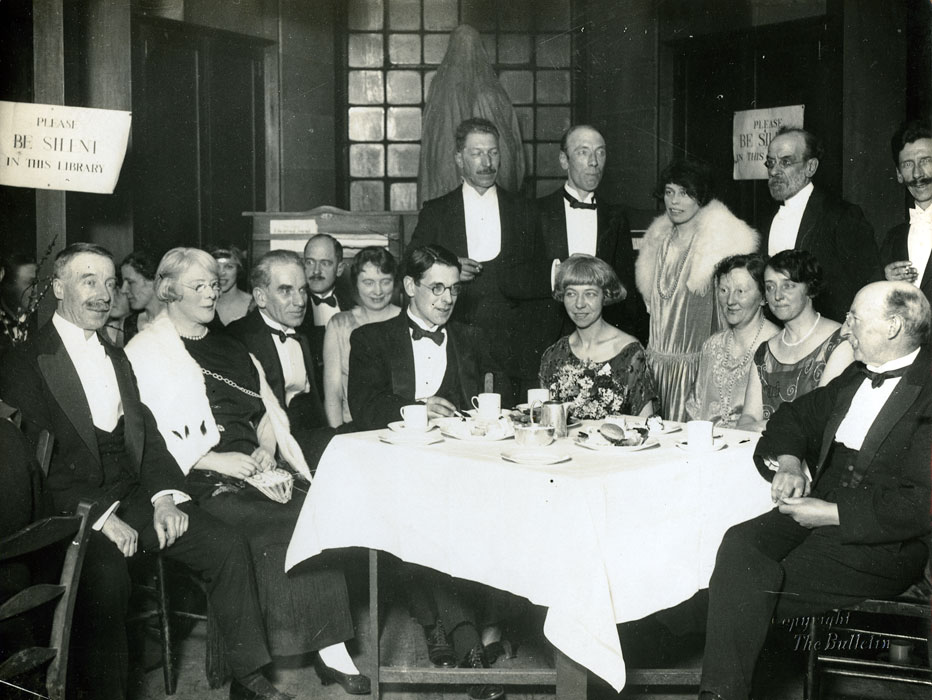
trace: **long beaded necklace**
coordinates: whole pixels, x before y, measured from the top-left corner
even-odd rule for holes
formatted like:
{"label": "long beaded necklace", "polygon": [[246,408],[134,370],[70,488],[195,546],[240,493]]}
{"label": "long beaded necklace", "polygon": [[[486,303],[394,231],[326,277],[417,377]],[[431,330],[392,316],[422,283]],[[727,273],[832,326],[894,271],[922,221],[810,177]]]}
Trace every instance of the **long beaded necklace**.
{"label": "long beaded necklace", "polygon": [[791,343],[786,340],[786,326],[783,330],[781,336],[781,340],[787,347],[794,347],[799,345],[806,341],[812,334],[815,330],[821,318],[821,314],[817,311],[815,321],[809,330],[800,340]]}
{"label": "long beaded necklace", "polygon": [[[732,329],[725,339],[722,369],[729,372],[728,381],[718,383],[720,403],[720,415],[723,420],[727,420],[730,415],[732,393],[739,374],[744,374],[740,370],[748,365],[757,346],[757,342],[765,324],[765,318],[762,313],[756,334],[739,362],[729,367],[726,363],[728,359],[734,359],[731,348],[736,342],[736,330]],[[728,344],[731,339],[731,345]]]}
{"label": "long beaded necklace", "polygon": [[662,287],[662,282],[663,272],[666,268],[666,260],[670,245],[674,236],[678,234],[678,227],[674,225],[674,234],[667,239],[661,249],[660,268],[657,272],[657,289],[658,293],[663,300],[667,301],[671,299],[675,293],[677,288],[694,240],[695,233],[690,239],[686,249],[678,263],[676,269],[672,288],[665,292]]}

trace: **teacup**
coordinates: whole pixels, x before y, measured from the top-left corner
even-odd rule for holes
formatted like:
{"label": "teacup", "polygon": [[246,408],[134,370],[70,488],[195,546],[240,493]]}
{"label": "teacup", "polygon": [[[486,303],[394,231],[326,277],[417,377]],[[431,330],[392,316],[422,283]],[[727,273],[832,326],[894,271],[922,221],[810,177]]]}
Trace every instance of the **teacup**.
{"label": "teacup", "polygon": [[420,404],[404,405],[400,410],[401,415],[404,420],[404,425],[406,429],[422,432],[428,430],[428,417],[426,405]]}
{"label": "teacup", "polygon": [[496,420],[500,417],[501,411],[501,398],[500,394],[494,393],[482,393],[477,396],[472,397],[471,402],[473,406],[477,411],[477,416],[482,419],[487,420]]}
{"label": "teacup", "polygon": [[516,425],[514,429],[515,431],[515,440],[518,445],[530,447],[539,447],[546,446],[552,443],[554,439],[554,428],[551,426],[545,426],[538,424],[531,424],[529,425]]}
{"label": "teacup", "polygon": [[529,389],[527,393],[527,401],[529,406],[533,407],[535,403],[544,403],[550,399],[550,393],[548,389],[538,388],[536,389]]}
{"label": "teacup", "polygon": [[687,439],[689,450],[704,451],[713,450],[713,423],[710,421],[696,421],[688,421],[686,425],[687,429]]}

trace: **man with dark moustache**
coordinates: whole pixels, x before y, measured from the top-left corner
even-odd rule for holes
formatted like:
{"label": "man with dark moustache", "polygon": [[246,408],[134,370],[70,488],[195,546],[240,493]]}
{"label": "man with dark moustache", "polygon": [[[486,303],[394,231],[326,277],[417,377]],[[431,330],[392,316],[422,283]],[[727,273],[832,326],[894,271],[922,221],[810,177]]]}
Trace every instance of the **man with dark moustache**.
{"label": "man with dark moustache", "polygon": [[749,697],[754,669],[772,620],[814,615],[872,598],[897,596],[918,580],[929,556],[925,538],[930,528],[930,461],[932,454],[932,376],[929,351],[930,309],[928,300],[912,283],[883,281],[867,285],[856,295],[843,327],[843,334],[854,349],[856,362],[828,385],[782,405],[771,418],[754,452],[758,470],[770,481],[775,510],[731,528],[723,537],[710,583],[708,619],[700,699],[745,700]]}
{"label": "man with dark moustache", "polygon": [[915,120],[904,123],[891,138],[891,154],[893,158],[898,182],[906,187],[913,199],[914,205],[909,211],[909,222],[897,225],[888,232],[880,251],[880,259],[886,280],[910,282],[920,288],[928,299],[932,300],[932,268],[929,264],[929,257],[932,252],[932,177],[932,124],[927,120]]}
{"label": "man with dark moustache", "polygon": [[52,432],[56,442],[45,484],[56,512],[71,513],[82,498],[95,502],[93,531],[90,536],[75,609],[71,667],[78,699],[118,700],[127,694],[128,655],[125,625],[130,589],[127,561],[140,551],[157,552],[194,570],[207,584],[207,593],[224,641],[227,662],[233,674],[230,697],[287,700],[262,674],[260,669],[270,662],[247,539],[195,507],[184,491],[184,476],[164,444],[151,413],[140,401],[132,370],[124,352],[101,340],[99,332],[107,318],[116,280],[112,256],[105,248],[76,242],[56,255],[52,290],[58,302],[56,313],[30,343],[7,354],[0,375],[0,395],[21,410],[24,428],[33,441],[43,428]]}
{"label": "man with dark moustache", "polygon": [[859,207],[843,200],[813,185],[812,181],[824,152],[820,140],[811,132],[795,127],[782,127],[769,145],[765,164],[768,174],[768,186],[771,196],[780,206],[769,222],[761,228],[761,251],[770,257],[788,248],[806,250],[815,255],[822,267],[826,284],[824,290],[815,301],[817,311],[841,323],[858,289],[874,278],[878,253],[872,229]]}

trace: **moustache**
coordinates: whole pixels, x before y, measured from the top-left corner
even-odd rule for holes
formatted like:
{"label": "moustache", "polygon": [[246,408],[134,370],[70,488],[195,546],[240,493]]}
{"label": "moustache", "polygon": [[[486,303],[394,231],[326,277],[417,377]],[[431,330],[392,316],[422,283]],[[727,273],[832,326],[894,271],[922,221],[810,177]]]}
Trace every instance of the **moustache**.
{"label": "moustache", "polygon": [[110,303],[106,302],[88,302],[85,306],[89,309],[96,312],[108,312],[110,308]]}
{"label": "moustache", "polygon": [[324,279],[323,275],[322,275],[318,273],[315,273],[307,277],[310,280],[314,280],[319,281]]}
{"label": "moustache", "polygon": [[490,175],[494,174],[498,171],[497,170],[493,168],[485,168],[487,169],[482,169],[476,170],[477,174],[484,175]]}
{"label": "moustache", "polygon": [[932,183],[932,178],[926,177],[918,178],[911,181],[906,182],[908,187],[924,187]]}

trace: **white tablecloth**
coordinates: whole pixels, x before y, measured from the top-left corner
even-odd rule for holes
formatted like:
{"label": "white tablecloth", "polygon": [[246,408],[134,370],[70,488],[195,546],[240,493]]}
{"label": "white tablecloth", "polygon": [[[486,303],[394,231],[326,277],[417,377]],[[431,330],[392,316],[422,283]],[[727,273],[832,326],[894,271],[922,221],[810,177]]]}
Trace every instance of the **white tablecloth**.
{"label": "white tablecloth", "polygon": [[286,563],[288,568],[327,549],[357,546],[387,551],[407,561],[515,593],[549,609],[543,632],[556,647],[621,691],[625,683],[625,667],[615,625],[678,604],[708,584],[719,542],[727,527],[770,510],[769,484],[758,475],[751,458],[758,435],[741,431],[717,430],[729,445],[721,451],[696,455],[676,448],[686,431],[661,436],[659,448],[618,454],[592,451],[562,439],[546,449],[572,455],[572,461],[552,466],[525,466],[502,461],[500,452],[518,448],[512,439],[493,443],[451,440],[429,446],[387,445],[378,440],[379,431],[337,436],[325,451],[290,545]]}

